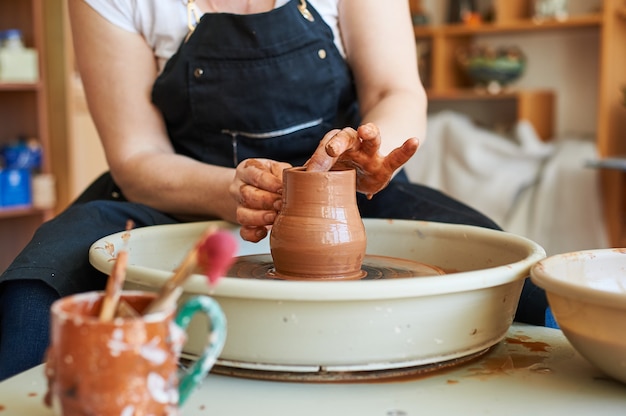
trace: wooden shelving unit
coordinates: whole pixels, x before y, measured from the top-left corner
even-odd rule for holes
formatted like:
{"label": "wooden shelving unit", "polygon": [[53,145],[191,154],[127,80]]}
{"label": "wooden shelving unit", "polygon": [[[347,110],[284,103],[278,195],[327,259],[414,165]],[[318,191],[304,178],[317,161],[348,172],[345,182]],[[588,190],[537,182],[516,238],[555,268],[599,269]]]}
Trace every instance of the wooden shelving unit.
{"label": "wooden shelving unit", "polygon": [[[471,83],[456,63],[456,51],[472,44],[477,36],[493,36],[514,34],[522,37],[526,34],[541,31],[559,31],[565,33],[590,29],[599,31],[599,78],[597,82],[598,101],[596,135],[597,148],[601,157],[626,156],[626,109],[623,104],[622,88],[626,85],[626,54],[623,49],[626,42],[626,3],[622,0],[602,0],[602,11],[597,13],[573,16],[563,21],[537,21],[532,18],[532,0],[493,0],[495,17],[493,22],[474,25],[461,25],[416,26],[414,30],[416,41],[427,44],[430,55],[427,70],[427,89],[431,102],[469,100],[493,100],[512,101],[517,108],[516,117],[531,120],[542,138],[551,138],[554,120],[554,95],[548,91],[521,91],[489,97],[473,92]],[[616,247],[626,247],[626,173],[608,169],[602,171],[602,195],[608,234],[612,245]]]}
{"label": "wooden shelving unit", "polygon": [[562,21],[551,20],[547,21],[538,21],[534,20],[529,17],[521,16],[519,18],[471,26],[469,25],[443,25],[435,27],[415,27],[414,32],[417,37],[423,37],[434,36],[440,34],[450,37],[483,34],[491,34],[521,32],[543,30],[556,30],[575,29],[587,27],[600,27],[603,23],[603,16],[600,14],[587,14],[589,15],[574,16],[570,17],[566,20]]}
{"label": "wooden shelving unit", "polygon": [[[509,104],[512,109],[509,120],[502,120],[506,124],[512,124],[516,121],[522,119],[530,121],[541,139],[547,141],[554,137],[554,116],[555,94],[550,90],[522,90],[500,93],[496,95],[483,92],[479,92],[469,88],[457,88],[459,89],[436,90],[429,90],[428,95],[431,108],[436,108],[440,105],[450,107],[452,103],[467,102],[479,103],[483,106],[500,106]],[[492,124],[489,120],[482,124]]]}
{"label": "wooden shelving unit", "polygon": [[[47,173],[51,172],[48,92],[46,82],[47,78],[44,16],[43,9],[45,0],[0,0],[0,30],[15,28],[21,30],[26,46],[37,49],[39,64],[39,81],[32,83],[14,83],[0,82],[0,144],[5,144],[21,135],[37,138],[43,149],[42,172]],[[52,217],[54,210],[43,210],[31,208],[0,208],[0,272],[4,270],[17,254],[30,239],[35,229],[44,221]]]}

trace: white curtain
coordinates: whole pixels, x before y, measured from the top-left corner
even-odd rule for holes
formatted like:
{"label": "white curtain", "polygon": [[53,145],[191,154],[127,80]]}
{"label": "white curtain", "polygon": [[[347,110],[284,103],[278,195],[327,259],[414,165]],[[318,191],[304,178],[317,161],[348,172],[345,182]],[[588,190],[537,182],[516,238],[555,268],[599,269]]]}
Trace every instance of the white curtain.
{"label": "white curtain", "polygon": [[458,113],[445,111],[429,116],[427,138],[416,154],[405,166],[410,180],[438,189],[486,214],[507,231],[530,238],[544,247],[548,255],[587,249],[609,247],[602,214],[598,172],[585,166],[586,161],[597,157],[594,142],[572,138],[545,143],[541,141],[530,123],[519,121],[509,137],[477,126],[467,117]]}

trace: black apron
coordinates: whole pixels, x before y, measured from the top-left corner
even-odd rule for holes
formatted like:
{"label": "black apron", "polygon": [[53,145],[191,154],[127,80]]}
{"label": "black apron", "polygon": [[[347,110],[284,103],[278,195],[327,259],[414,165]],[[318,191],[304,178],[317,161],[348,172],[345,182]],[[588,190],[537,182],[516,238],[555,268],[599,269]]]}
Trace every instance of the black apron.
{"label": "black apron", "polygon": [[[301,165],[311,156],[324,134],[334,128],[357,127],[360,121],[356,93],[351,72],[335,45],[332,30],[309,3],[306,8],[314,19],[310,20],[298,9],[303,0],[291,0],[285,5],[268,12],[252,15],[204,14],[193,33],[168,62],[153,86],[152,99],[163,114],[175,152],[212,164],[231,167],[248,158],[267,158]],[[178,219],[141,204],[127,202],[109,174],[103,174],[64,212],[38,229],[32,240],[0,278],[0,282],[24,279],[43,280],[62,296],[89,290],[104,289],[107,277],[94,269],[88,261],[88,249],[94,241],[124,229],[128,219],[134,220],[136,227],[175,223]],[[385,189],[369,200],[361,193],[357,197],[362,217],[423,220],[474,225],[498,229],[497,225],[480,213],[433,189],[410,183],[401,171]]]}
{"label": "black apron", "polygon": [[300,0],[291,0],[285,5],[266,13],[247,15],[223,14],[204,14],[188,40],[183,43],[175,55],[169,60],[154,86],[152,97],[155,104],[163,113],[171,140],[177,152],[211,164],[233,167],[246,158],[266,158],[301,165],[311,156],[325,133],[332,129],[359,125],[359,118],[356,94],[351,72],[335,45],[332,31],[313,7],[307,5],[308,15],[299,9]]}

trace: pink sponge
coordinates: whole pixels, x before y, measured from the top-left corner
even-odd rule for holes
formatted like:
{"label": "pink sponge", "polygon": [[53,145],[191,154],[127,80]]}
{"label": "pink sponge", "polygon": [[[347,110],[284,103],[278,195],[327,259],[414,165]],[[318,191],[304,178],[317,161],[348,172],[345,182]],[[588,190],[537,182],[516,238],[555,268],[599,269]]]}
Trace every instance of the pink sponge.
{"label": "pink sponge", "polygon": [[214,285],[226,273],[234,261],[237,250],[237,243],[233,235],[226,231],[217,231],[210,234],[202,241],[198,243],[197,258],[197,263],[199,267],[209,279],[209,284]]}

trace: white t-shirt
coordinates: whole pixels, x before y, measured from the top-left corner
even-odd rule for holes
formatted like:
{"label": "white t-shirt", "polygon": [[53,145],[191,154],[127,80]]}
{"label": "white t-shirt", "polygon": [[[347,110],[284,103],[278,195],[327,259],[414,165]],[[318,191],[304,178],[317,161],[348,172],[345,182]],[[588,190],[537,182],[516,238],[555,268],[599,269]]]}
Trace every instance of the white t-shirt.
{"label": "white t-shirt", "polygon": [[[177,50],[188,31],[186,0],[84,0],[97,12],[112,23],[125,30],[135,33],[141,34],[152,48],[159,63],[159,71],[163,68],[166,62]],[[340,0],[307,0],[314,7],[333,31],[335,38],[335,43],[341,54],[345,56],[338,24],[338,4]],[[275,9],[284,5],[290,0],[275,0]]]}

